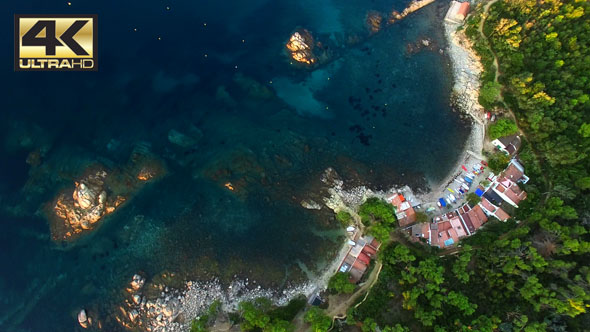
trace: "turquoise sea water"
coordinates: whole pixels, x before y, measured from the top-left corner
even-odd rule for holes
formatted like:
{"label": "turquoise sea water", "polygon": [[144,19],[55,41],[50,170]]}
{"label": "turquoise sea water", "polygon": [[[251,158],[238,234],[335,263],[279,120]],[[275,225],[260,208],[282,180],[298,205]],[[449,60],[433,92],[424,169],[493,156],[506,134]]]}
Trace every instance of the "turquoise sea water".
{"label": "turquoise sea water", "polygon": [[[0,295],[0,331],[70,331],[78,328],[75,316],[80,307],[91,307],[105,315],[120,298],[120,291],[137,271],[151,278],[165,271],[175,272],[181,280],[219,278],[222,282],[248,277],[268,287],[283,287],[306,280],[298,261],[313,270],[340,245],[339,238],[329,231],[339,227],[328,210],[304,210],[299,201],[310,198],[319,202],[324,189],[319,177],[327,167],[332,167],[350,184],[366,184],[379,189],[402,183],[424,188],[425,179],[440,179],[450,170],[470,128],[448,106],[451,87],[447,59],[437,52],[425,51],[408,56],[405,45],[427,36],[444,48],[437,4],[427,8],[369,38],[364,16],[370,11],[403,10],[407,1],[304,0],[300,1],[161,1],[91,2],[33,1],[5,4],[1,10],[3,16],[38,13],[93,13],[99,16],[99,71],[95,73],[13,73],[12,24],[5,19],[0,57],[2,109],[0,117]],[[63,188],[70,188],[87,166],[98,163],[113,169],[125,163],[136,146],[148,149],[168,166],[167,176],[148,185],[103,223],[99,229],[67,249],[51,241],[42,209]],[[320,41],[333,49],[331,61],[313,70],[290,65],[283,45],[296,28],[306,28]],[[197,142],[189,147],[176,146],[167,138],[172,129],[190,136]],[[29,152],[42,151],[41,165],[32,168],[25,161]],[[237,188],[233,193],[222,186],[229,181]]]}

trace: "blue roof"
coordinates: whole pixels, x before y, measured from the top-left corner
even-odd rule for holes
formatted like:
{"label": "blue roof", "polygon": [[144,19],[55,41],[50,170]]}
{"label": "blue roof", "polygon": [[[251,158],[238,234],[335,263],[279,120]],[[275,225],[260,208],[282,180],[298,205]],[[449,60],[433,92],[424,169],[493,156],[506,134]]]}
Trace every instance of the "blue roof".
{"label": "blue roof", "polygon": [[446,205],[446,203],[444,199],[443,198],[439,198],[440,205],[441,204],[444,208]]}
{"label": "blue roof", "polygon": [[449,246],[454,244],[454,240],[451,238],[448,239],[444,241],[445,246]]}
{"label": "blue roof", "polygon": [[475,191],[476,192],[474,193],[480,197],[483,195],[483,191],[481,189],[477,188]]}

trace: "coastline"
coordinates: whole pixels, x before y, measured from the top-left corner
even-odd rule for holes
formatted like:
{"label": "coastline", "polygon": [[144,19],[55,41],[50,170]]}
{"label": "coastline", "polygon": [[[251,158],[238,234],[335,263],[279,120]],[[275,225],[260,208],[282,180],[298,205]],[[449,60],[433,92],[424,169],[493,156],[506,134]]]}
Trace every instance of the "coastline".
{"label": "coastline", "polygon": [[[162,294],[149,308],[157,308],[152,314],[147,310],[130,308],[130,310],[139,310],[141,318],[152,331],[184,331],[189,329],[192,319],[203,313],[213,301],[220,300],[225,311],[235,311],[241,301],[252,300],[258,297],[268,297],[275,305],[283,305],[300,294],[307,296],[326,290],[329,279],[338,269],[350,246],[347,239],[339,249],[336,256],[313,278],[302,284],[282,290],[264,289],[259,286],[253,287],[248,280],[237,280],[225,289],[217,280],[206,282],[186,282],[184,290],[171,290]],[[443,180],[428,183],[430,189],[424,193],[416,193],[416,197],[424,203],[422,207],[436,206],[436,201],[447,194],[446,188],[462,173],[461,166],[480,162],[484,158],[480,156],[485,138],[485,114],[478,102],[479,90],[479,77],[482,71],[482,67],[477,56],[472,50],[462,31],[456,32],[459,25],[443,22],[447,44],[446,49],[451,62],[453,77],[453,90],[450,102],[456,110],[469,116],[472,120],[472,128],[461,153],[457,156],[455,166]],[[324,198],[324,205],[336,212],[343,210],[353,212],[367,197],[385,197],[399,188],[395,188],[385,191],[374,191],[364,186],[344,190],[342,181],[329,168],[321,180],[332,187],[329,191],[330,197]],[[160,313],[171,307],[172,314],[167,318],[159,319]],[[185,318],[183,323],[176,319],[181,313]]]}
{"label": "coastline", "polygon": [[480,162],[485,159],[481,154],[485,139],[485,113],[483,107],[478,103],[480,85],[479,78],[483,70],[480,60],[473,50],[470,43],[462,30],[456,31],[460,25],[443,22],[447,44],[446,50],[451,62],[453,77],[453,89],[451,99],[452,106],[460,112],[469,116],[472,121],[472,127],[463,149],[457,158],[455,166],[443,180],[429,183],[430,191],[415,195],[424,202],[434,202],[447,194],[446,189],[462,172],[461,166]]}

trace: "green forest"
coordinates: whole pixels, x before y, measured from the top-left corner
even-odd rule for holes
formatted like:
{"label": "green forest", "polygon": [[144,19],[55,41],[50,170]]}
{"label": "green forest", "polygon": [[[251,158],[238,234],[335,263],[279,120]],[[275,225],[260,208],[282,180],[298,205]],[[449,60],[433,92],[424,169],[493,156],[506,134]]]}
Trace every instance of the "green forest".
{"label": "green forest", "polygon": [[[367,301],[351,311],[347,321],[352,324],[362,323],[363,331],[385,331],[587,331],[590,327],[590,237],[588,233],[590,222],[590,2],[585,0],[555,1],[501,0],[491,6],[484,21],[483,38],[478,31],[484,4],[479,5],[471,16],[465,30],[482,59],[485,69],[482,79],[483,92],[480,100],[487,110],[506,108],[513,112],[518,126],[525,135],[520,157],[531,179],[524,187],[530,196],[518,210],[515,218],[505,223],[492,221],[476,235],[464,240],[455,255],[438,256],[435,249],[393,244],[380,253],[384,266],[377,285],[373,288]],[[497,132],[515,132],[515,128],[501,124],[494,127]],[[498,58],[499,76],[495,75],[493,56]]]}

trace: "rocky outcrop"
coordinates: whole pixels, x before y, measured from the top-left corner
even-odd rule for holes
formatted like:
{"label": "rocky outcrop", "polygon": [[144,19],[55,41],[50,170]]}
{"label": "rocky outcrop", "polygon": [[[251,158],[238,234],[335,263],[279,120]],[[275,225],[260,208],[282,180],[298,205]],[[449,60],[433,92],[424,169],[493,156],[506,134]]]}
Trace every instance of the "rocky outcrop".
{"label": "rocky outcrop", "polygon": [[300,63],[308,65],[313,65],[317,62],[317,58],[314,54],[314,40],[311,34],[308,30],[303,29],[293,32],[287,43],[286,47],[290,54],[292,59]]}
{"label": "rocky outcrop", "polygon": [[83,328],[88,328],[91,322],[86,313],[85,309],[82,309],[78,314],[77,316],[78,322]]}
{"label": "rocky outcrop", "polygon": [[107,176],[107,172],[103,170],[99,170],[84,177],[75,183],[75,188],[71,196],[64,194],[59,195],[55,204],[54,209],[55,215],[64,220],[67,231],[62,235],[65,239],[84,230],[91,230],[97,222],[102,219],[105,214],[112,213],[122,202],[126,201],[124,197],[118,196],[112,198],[107,197],[107,193],[104,187],[104,182]]}
{"label": "rocky outcrop", "polygon": [[320,204],[310,199],[306,199],[308,200],[302,200],[300,204],[301,204],[301,206],[307,209],[314,210],[319,210],[322,208]]}

